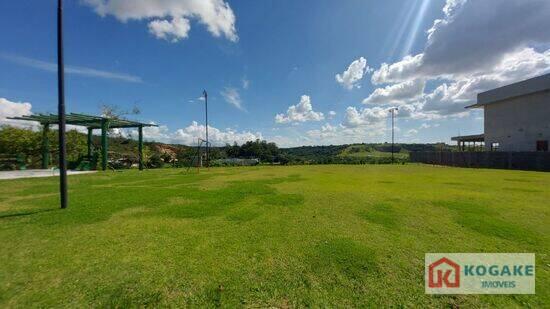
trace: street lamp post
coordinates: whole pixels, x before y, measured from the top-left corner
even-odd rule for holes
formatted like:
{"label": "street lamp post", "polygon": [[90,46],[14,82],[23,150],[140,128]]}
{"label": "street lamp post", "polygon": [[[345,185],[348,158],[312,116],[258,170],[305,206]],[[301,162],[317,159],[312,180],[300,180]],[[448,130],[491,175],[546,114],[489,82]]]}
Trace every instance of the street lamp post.
{"label": "street lamp post", "polygon": [[66,150],[66,144],[65,133],[66,129],[65,124],[66,123],[65,110],[64,81],[64,68],[63,45],[63,0],[58,0],[57,19],[57,45],[58,67],[58,114],[59,154],[60,187],[60,198],[61,208],[63,209],[67,207],[67,173]]}
{"label": "street lamp post", "polygon": [[392,131],[392,136],[391,153],[392,153],[391,160],[392,164],[394,164],[394,122],[395,112],[399,110],[398,109],[397,107],[394,107],[389,110],[390,114],[391,112]]}

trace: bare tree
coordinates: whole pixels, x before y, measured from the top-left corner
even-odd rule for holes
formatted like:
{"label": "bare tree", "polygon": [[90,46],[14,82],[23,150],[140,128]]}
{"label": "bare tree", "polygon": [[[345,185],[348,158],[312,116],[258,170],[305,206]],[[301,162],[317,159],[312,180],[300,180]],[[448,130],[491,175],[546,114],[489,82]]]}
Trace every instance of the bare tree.
{"label": "bare tree", "polygon": [[[101,114],[102,116],[107,118],[114,119],[125,119],[129,115],[138,115],[142,112],[135,103],[133,108],[129,110],[123,109],[116,105],[103,104],[100,106]],[[109,132],[111,135],[115,135],[119,137],[123,137],[122,130],[118,129],[110,129]],[[131,138],[130,133],[129,134],[128,138]]]}

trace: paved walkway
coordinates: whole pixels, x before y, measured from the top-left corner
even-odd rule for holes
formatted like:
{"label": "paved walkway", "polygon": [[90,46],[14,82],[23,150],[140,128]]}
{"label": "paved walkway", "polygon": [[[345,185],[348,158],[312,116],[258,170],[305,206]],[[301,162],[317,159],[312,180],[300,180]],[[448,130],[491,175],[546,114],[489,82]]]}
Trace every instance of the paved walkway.
{"label": "paved walkway", "polygon": [[[50,169],[49,170],[39,169],[30,169],[32,170],[27,170],[5,171],[0,171],[0,180],[11,179],[23,178],[46,177],[59,176],[59,171],[57,170],[54,171]],[[81,174],[94,173],[97,171],[67,171],[67,175],[74,175]]]}

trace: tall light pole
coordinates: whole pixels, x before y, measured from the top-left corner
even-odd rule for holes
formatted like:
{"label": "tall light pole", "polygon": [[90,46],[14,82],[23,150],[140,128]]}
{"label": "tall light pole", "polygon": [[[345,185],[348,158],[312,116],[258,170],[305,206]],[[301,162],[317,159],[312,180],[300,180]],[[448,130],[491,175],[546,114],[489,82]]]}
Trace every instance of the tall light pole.
{"label": "tall light pole", "polygon": [[391,114],[392,130],[392,139],[391,152],[392,154],[391,159],[393,165],[394,163],[394,122],[395,112],[399,110],[398,109],[397,107],[394,107],[388,110]]}
{"label": "tall light pole", "polygon": [[59,159],[60,181],[60,198],[61,208],[63,209],[67,207],[67,168],[66,155],[65,122],[66,124],[65,109],[64,82],[64,68],[63,45],[63,0],[58,0],[57,19],[57,45],[58,67],[58,119],[59,149]]}
{"label": "tall light pole", "polygon": [[205,102],[205,108],[206,126],[206,164],[208,168],[209,166],[209,146],[208,127],[208,95],[206,91],[207,90],[203,90],[203,94]]}

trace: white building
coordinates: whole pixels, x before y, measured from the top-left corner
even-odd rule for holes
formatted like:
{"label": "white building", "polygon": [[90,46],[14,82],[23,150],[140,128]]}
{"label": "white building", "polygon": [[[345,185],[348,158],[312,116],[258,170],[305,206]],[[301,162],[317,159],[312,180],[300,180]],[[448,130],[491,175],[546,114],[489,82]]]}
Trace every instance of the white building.
{"label": "white building", "polygon": [[505,86],[478,94],[477,103],[466,108],[484,108],[484,134],[478,135],[453,137],[452,140],[457,141],[463,150],[466,142],[483,142],[486,151],[548,151],[550,136],[550,74],[548,74]]}

